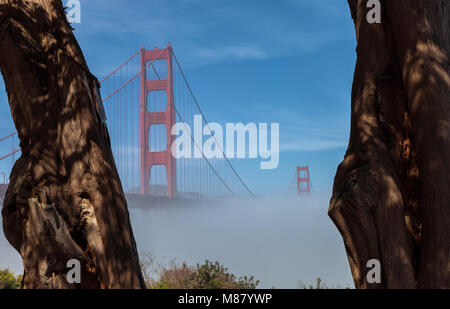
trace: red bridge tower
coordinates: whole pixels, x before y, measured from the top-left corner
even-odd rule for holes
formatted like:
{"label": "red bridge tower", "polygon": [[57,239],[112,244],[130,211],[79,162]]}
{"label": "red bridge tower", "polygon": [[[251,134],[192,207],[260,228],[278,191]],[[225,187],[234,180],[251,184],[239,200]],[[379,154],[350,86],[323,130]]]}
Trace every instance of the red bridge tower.
{"label": "red bridge tower", "polygon": [[[171,154],[171,146],[174,139],[170,132],[175,121],[173,79],[172,54],[172,48],[169,43],[168,48],[162,49],[147,50],[143,46],[141,50],[141,77],[140,116],[141,172],[141,194],[150,195],[150,180],[151,170],[153,166],[161,165],[165,166],[167,176],[168,192],[168,197],[175,197],[177,192],[176,183],[176,160]],[[150,151],[149,134],[151,125],[162,124],[166,127],[167,146],[164,151],[156,152]],[[149,94],[153,91],[165,91],[167,100],[167,110],[159,112],[150,112],[148,104],[148,100]],[[158,60],[165,60],[167,64],[167,77],[163,79],[149,80],[147,72],[149,63]]]}
{"label": "red bridge tower", "polygon": [[311,188],[310,175],[308,166],[304,166],[306,167],[297,167],[297,184],[298,194],[310,194]]}

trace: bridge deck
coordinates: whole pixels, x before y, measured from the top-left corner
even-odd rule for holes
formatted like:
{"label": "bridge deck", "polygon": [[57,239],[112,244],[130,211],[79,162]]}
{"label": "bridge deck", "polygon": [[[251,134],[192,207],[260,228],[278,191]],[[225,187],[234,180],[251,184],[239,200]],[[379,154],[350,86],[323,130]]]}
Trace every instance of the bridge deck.
{"label": "bridge deck", "polygon": [[178,197],[156,196],[135,194],[129,193],[125,193],[129,209],[130,208],[137,209],[148,209],[155,206],[167,206],[186,205],[190,205],[202,203],[202,199],[193,199]]}
{"label": "bridge deck", "polygon": [[[201,203],[202,199],[193,199],[178,197],[174,198],[170,198],[166,196],[152,196],[148,195],[146,196],[138,194],[127,193],[125,194],[129,208],[138,209],[148,209],[157,206],[166,206],[185,205],[189,205]],[[7,190],[9,184],[0,184],[0,206],[3,206],[3,200]]]}

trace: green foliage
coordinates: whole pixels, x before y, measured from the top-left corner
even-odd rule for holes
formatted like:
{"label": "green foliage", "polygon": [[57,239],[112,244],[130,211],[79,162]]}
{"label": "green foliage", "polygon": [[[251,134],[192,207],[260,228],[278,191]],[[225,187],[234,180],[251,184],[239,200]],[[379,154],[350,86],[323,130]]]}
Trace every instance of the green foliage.
{"label": "green foliage", "polygon": [[[246,276],[238,278],[222,265],[218,262],[213,262],[206,260],[204,264],[199,264],[192,266],[185,263],[177,264],[174,259],[168,260],[165,258],[161,258],[147,252],[140,252],[140,259],[141,267],[147,287],[151,289],[255,289],[259,286],[259,281],[255,280],[253,276],[249,277]],[[333,286],[329,287],[323,283],[322,279],[318,278],[314,284],[307,285],[300,281],[298,284],[298,289],[350,289],[350,286],[343,287],[341,286]]]}
{"label": "green foliage", "polygon": [[158,289],[188,289],[193,288],[194,283],[196,275],[196,270],[195,268],[184,263],[180,265],[173,263],[168,267],[162,269],[160,273],[159,280],[154,280],[153,284],[149,284],[149,288]]}
{"label": "green foliage", "polygon": [[193,266],[187,265],[186,263],[180,264],[176,264],[174,260],[168,262],[162,261],[151,254],[147,253],[141,253],[141,266],[148,288],[155,289],[255,289],[260,282],[255,280],[253,276],[249,277],[246,276],[237,278],[234,274],[230,273],[225,267],[218,262],[211,262],[206,260],[204,264]]}
{"label": "green foliage", "polygon": [[19,289],[21,285],[22,278],[21,274],[20,276],[15,276],[15,274],[8,269],[0,269],[0,289]]}
{"label": "green foliage", "polygon": [[205,264],[201,265],[197,264],[196,272],[193,280],[196,284],[195,288],[202,289],[255,289],[259,283],[259,281],[255,281],[253,276],[249,277],[246,276],[238,278],[237,279],[235,275],[228,272],[228,269],[223,266],[218,262],[211,262],[206,259]]}

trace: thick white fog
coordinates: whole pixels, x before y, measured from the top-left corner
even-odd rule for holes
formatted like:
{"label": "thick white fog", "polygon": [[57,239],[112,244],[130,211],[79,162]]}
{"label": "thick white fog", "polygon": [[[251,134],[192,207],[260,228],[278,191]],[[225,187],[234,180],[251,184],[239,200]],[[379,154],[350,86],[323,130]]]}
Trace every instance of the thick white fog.
{"label": "thick white fog", "polygon": [[329,286],[353,286],[349,267],[342,240],[337,230],[327,215],[329,197],[313,197],[300,199],[296,196],[223,201],[215,205],[180,206],[150,209],[146,211],[132,210],[132,222],[139,250],[145,250],[162,257],[176,258],[178,262],[198,263],[207,259],[220,262],[238,275],[252,275],[261,282],[261,288],[296,288],[299,280],[305,283],[313,283],[319,277]]}
{"label": "thick white fog", "polygon": [[[349,267],[341,237],[327,215],[329,197],[324,195],[316,194],[308,199],[291,196],[250,199],[238,199],[223,201],[213,205],[208,204],[156,207],[145,210],[131,209],[131,220],[139,251],[147,251],[159,257],[175,258],[177,262],[186,262],[190,264],[202,263],[207,259],[220,262],[236,275],[253,275],[260,283],[260,288],[297,288],[299,280],[306,284],[314,283],[319,276],[328,286],[353,286]],[[22,272],[20,256],[11,247],[1,232],[0,241],[0,268],[8,267],[17,272]]]}

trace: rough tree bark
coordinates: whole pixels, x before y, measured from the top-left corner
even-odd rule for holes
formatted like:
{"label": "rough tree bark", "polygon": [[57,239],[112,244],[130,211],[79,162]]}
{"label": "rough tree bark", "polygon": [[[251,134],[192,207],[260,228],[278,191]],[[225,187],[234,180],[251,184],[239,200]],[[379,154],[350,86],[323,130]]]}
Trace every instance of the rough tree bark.
{"label": "rough tree bark", "polygon": [[[13,168],[2,212],[4,232],[8,240],[22,256],[24,268],[23,288],[143,288],[144,284],[126,202],[114,162],[97,80],[89,71],[81,50],[66,19],[61,0],[0,0],[0,68],[5,81],[12,116],[18,132],[22,154]],[[66,262],[77,258],[82,264],[81,284],[68,284]]]}
{"label": "rough tree bark", "polygon": [[[450,43],[450,0],[381,0],[382,19],[380,24],[368,24],[366,17],[368,11],[367,0],[348,0],[356,29],[357,49],[357,59],[352,94],[352,115],[350,140],[346,155],[337,172],[329,212],[330,216],[342,234],[356,287],[361,288],[450,288],[450,69],[449,59]],[[382,280],[380,284],[369,284],[366,280],[367,269],[366,262],[371,259],[377,259],[381,262]]]}

